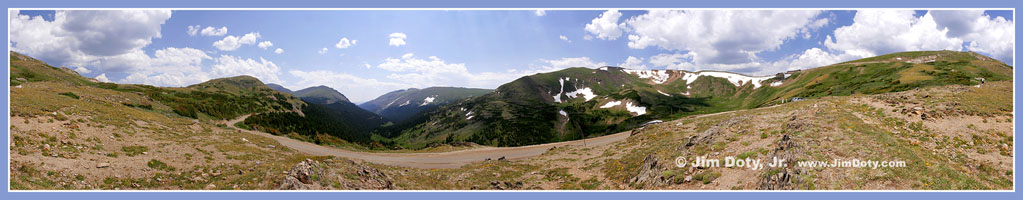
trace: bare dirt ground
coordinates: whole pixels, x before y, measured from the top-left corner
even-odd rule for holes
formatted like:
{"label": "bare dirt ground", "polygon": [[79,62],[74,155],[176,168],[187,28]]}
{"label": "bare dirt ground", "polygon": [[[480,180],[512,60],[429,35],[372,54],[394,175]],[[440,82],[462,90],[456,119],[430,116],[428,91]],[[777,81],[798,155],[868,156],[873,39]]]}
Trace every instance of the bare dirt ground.
{"label": "bare dirt ground", "polygon": [[629,132],[625,132],[582,140],[516,147],[483,147],[449,152],[427,153],[385,153],[352,151],[309,143],[282,136],[278,136],[263,132],[237,128],[233,125],[246,119],[249,115],[236,118],[225,123],[232,128],[245,132],[273,139],[281,144],[297,151],[316,156],[334,156],[361,160],[373,163],[418,168],[457,168],[469,163],[484,161],[488,159],[497,160],[503,157],[508,160],[520,160],[540,155],[553,148],[569,146],[599,146],[623,140],[629,136]]}

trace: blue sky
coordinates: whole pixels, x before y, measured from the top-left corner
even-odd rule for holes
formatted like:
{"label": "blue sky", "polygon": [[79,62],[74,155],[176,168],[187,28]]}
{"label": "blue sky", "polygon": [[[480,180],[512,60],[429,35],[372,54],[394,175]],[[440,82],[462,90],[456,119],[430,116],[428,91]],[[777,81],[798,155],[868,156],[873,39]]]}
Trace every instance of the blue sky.
{"label": "blue sky", "polygon": [[493,88],[522,76],[572,67],[595,67],[609,65],[640,69],[721,70],[754,75],[767,75],[788,70],[810,68],[853,59],[901,51],[943,49],[979,52],[1011,64],[1014,31],[1011,11],[841,10],[818,11],[814,10],[708,10],[686,11],[660,10],[443,10],[348,10],[294,11],[286,10],[228,11],[206,10],[158,11],[132,10],[128,11],[11,11],[10,16],[12,49],[55,65],[74,69],[85,76],[118,83],[138,83],[165,86],[186,86],[214,78],[250,74],[268,83],[277,83],[294,90],[324,84],[337,89],[356,102],[367,101],[389,91],[411,87],[448,86]]}

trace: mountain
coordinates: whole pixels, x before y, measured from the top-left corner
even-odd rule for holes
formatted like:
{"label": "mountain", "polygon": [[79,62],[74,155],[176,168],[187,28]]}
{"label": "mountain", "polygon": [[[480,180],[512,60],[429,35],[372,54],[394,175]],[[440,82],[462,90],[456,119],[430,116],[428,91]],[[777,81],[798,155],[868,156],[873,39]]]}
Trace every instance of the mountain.
{"label": "mountain", "polygon": [[302,90],[305,100],[299,96],[275,90],[258,79],[250,76],[240,76],[214,79],[185,87],[157,87],[146,85],[105,83],[86,78],[69,69],[52,67],[41,61],[11,51],[11,85],[17,85],[36,82],[55,82],[79,88],[64,94],[68,96],[78,96],[79,91],[101,91],[111,93],[120,92],[143,96],[146,100],[132,101],[124,100],[119,103],[125,106],[145,109],[155,112],[203,120],[228,120],[251,114],[245,121],[248,126],[256,129],[283,134],[298,133],[292,136],[312,142],[334,141],[338,138],[353,142],[368,142],[370,131],[386,121],[386,120],[351,103],[344,96],[332,89],[324,87],[315,87]]}
{"label": "mountain", "polygon": [[292,94],[308,102],[319,104],[329,104],[339,102],[349,102],[349,99],[339,92],[329,87],[320,85],[322,86],[311,87],[296,91],[292,92]]}
{"label": "mountain", "polygon": [[[322,137],[321,134],[325,134],[351,142],[369,142],[370,132],[388,120],[374,113],[367,111],[352,103],[341,93],[327,86],[316,86],[292,92],[292,94],[308,104],[300,109],[303,116],[296,113],[262,113],[254,115],[245,120],[245,124],[255,127],[260,127],[274,133],[284,133],[295,132],[302,136],[300,139],[320,144],[331,143],[339,143],[331,139]],[[287,89],[276,85],[278,91]]]}
{"label": "mountain", "polygon": [[290,94],[294,92],[280,85],[275,84],[271,83],[268,84],[266,84],[266,86],[277,91],[278,91]]}
{"label": "mountain", "polygon": [[728,72],[708,71],[693,72],[680,70],[633,70],[614,67],[590,68],[573,68],[523,77],[499,87],[493,92],[479,97],[448,104],[401,125],[401,133],[387,141],[410,148],[419,148],[429,144],[450,141],[470,141],[491,146],[518,146],[563,141],[608,134],[632,129],[647,121],[673,119],[684,116],[770,106],[801,98],[894,92],[929,86],[957,84],[962,85],[978,85],[983,77],[986,81],[1011,80],[1012,67],[993,59],[972,52],[930,51],[926,52],[906,52],[886,55],[804,70],[791,71],[770,76],[750,76]]}
{"label": "mountain", "polygon": [[406,120],[423,111],[431,109],[453,102],[486,94],[494,91],[487,89],[464,88],[456,87],[428,87],[430,88],[419,89],[413,88],[393,91],[380,96],[380,97],[359,105],[362,108],[380,115],[393,121],[400,122]]}

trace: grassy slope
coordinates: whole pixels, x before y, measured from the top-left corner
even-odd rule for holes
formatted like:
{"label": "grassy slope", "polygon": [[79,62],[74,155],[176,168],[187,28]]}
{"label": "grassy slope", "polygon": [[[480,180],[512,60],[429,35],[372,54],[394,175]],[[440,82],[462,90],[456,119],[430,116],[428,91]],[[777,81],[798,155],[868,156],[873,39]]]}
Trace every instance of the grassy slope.
{"label": "grassy slope", "polygon": [[[1012,67],[975,53],[944,51],[931,52],[910,52],[898,53],[800,71],[793,74],[778,87],[766,86],[775,79],[765,81],[762,87],[754,88],[751,83],[737,87],[724,79],[705,76],[699,78],[690,85],[691,89],[680,79],[662,84],[653,84],[617,69],[601,70],[574,68],[524,77],[500,87],[493,93],[440,108],[400,127],[404,132],[396,138],[381,140],[409,148],[421,148],[431,143],[462,140],[497,146],[515,146],[569,140],[629,130],[644,122],[656,119],[673,119],[685,116],[768,106],[796,97],[811,98],[904,91],[915,88],[953,84],[974,85],[981,82],[974,78],[983,77],[988,81],[1011,80]],[[599,97],[591,101],[562,96],[563,103],[549,103],[562,86],[558,79],[569,77],[564,86],[564,91],[573,91],[583,88],[591,88]],[[647,108],[648,115],[632,116],[623,109],[598,109],[607,101],[630,99]],[[915,64],[903,62],[916,58],[927,58],[934,55],[933,62]],[[567,111],[570,120],[560,119],[557,111]],[[471,119],[466,119],[469,110],[479,115]],[[677,95],[687,91],[691,96]],[[666,96],[657,91],[676,95]],[[894,60],[899,56],[906,60]]]}

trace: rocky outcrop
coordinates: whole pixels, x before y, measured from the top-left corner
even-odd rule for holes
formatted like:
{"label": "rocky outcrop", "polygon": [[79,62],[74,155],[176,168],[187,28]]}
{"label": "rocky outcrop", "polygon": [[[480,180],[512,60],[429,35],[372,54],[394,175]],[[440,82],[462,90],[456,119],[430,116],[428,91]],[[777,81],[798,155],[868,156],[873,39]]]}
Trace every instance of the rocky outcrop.
{"label": "rocky outcrop", "polygon": [[760,190],[786,190],[805,189],[800,186],[805,184],[800,176],[804,175],[808,173],[801,169],[796,168],[796,161],[802,153],[799,150],[799,146],[795,140],[789,134],[808,129],[812,124],[799,119],[795,114],[786,124],[787,132],[779,141],[775,143],[776,146],[771,153],[771,157],[780,159],[784,159],[785,166],[781,167],[767,167],[764,171],[765,175],[761,179],[758,188]]}
{"label": "rocky outcrop", "polygon": [[378,170],[365,164],[347,160],[337,160],[329,159],[322,161],[307,159],[292,167],[287,173],[277,189],[284,190],[379,190],[396,189],[389,176]]}

